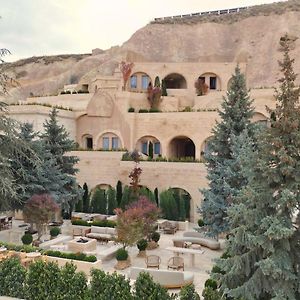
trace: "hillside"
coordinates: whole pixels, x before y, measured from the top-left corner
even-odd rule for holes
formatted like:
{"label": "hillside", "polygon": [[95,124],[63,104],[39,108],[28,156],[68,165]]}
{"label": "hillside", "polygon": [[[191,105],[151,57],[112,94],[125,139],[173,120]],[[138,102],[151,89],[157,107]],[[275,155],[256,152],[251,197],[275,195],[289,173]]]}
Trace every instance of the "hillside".
{"label": "hillside", "polygon": [[291,56],[296,58],[295,67],[296,72],[300,74],[300,44],[300,0],[286,2],[260,6],[256,6],[248,10],[237,14],[217,16],[207,16],[193,20],[184,18],[180,21],[164,22],[152,22],[139,30],[126,42],[120,47],[114,47],[98,55],[65,55],[46,57],[32,58],[5,65],[6,71],[20,82],[20,87],[11,89],[8,101],[13,101],[24,99],[31,93],[35,95],[41,95],[57,93],[57,89],[62,88],[64,84],[75,83],[81,80],[88,80],[99,74],[108,75],[112,74],[120,61],[124,59],[131,61],[176,62],[248,62],[247,77],[249,87],[253,88],[270,87],[275,85],[279,75],[278,65],[277,61],[282,57],[279,48],[279,39],[287,32],[292,43]]}

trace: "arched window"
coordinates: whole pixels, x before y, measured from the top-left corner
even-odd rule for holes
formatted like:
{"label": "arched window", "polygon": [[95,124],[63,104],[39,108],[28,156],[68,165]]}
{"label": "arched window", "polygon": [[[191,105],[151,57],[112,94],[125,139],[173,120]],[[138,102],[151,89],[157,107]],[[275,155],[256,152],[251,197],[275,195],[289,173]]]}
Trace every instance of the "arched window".
{"label": "arched window", "polygon": [[130,78],[129,86],[130,90],[135,91],[147,91],[148,86],[151,81],[149,75],[143,72],[135,72]]}
{"label": "arched window", "polygon": [[206,84],[207,84],[210,90],[221,90],[221,81],[219,77],[219,76],[214,73],[210,72],[205,72],[197,78]]}
{"label": "arched window", "polygon": [[102,149],[103,150],[118,150],[122,148],[121,141],[119,137],[115,134],[111,132],[108,132],[101,135],[98,141],[98,148]]}

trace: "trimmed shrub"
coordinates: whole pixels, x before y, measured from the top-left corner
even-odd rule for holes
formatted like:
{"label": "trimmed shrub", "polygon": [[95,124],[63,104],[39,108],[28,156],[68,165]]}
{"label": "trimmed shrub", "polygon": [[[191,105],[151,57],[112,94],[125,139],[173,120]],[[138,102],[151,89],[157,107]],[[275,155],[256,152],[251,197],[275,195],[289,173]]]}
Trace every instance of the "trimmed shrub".
{"label": "trimmed shrub", "polygon": [[89,256],[83,253],[70,253],[62,252],[54,250],[48,250],[44,252],[45,255],[53,257],[63,258],[73,260],[83,261],[90,262],[96,262],[97,260],[96,256],[92,255]]}
{"label": "trimmed shrub", "polygon": [[154,282],[151,275],[149,273],[143,272],[138,276],[134,286],[134,299],[139,300],[144,300],[148,299],[155,300],[170,300],[172,299],[167,290],[157,283]]}
{"label": "trimmed shrub", "polygon": [[50,230],[50,235],[51,237],[55,237],[59,235],[61,233],[61,229],[58,227],[52,227]]}
{"label": "trimmed shrub", "polygon": [[198,221],[198,225],[199,227],[203,227],[205,224],[203,220],[204,219],[199,219]]}
{"label": "trimmed shrub", "polygon": [[26,253],[39,251],[40,249],[40,248],[29,245],[17,245],[10,243],[0,242],[0,246],[2,246],[8,249],[9,250],[13,250],[19,252],[26,252]]}
{"label": "trimmed shrub", "polygon": [[116,259],[119,261],[123,261],[127,260],[128,256],[128,251],[126,249],[122,248],[121,248],[117,250],[116,255]]}
{"label": "trimmed shrub", "polygon": [[154,107],[149,109],[149,113],[159,113],[162,111],[159,109]]}
{"label": "trimmed shrub", "polygon": [[89,226],[87,227],[93,226],[104,227],[108,227],[112,228],[116,227],[116,222],[111,220],[104,220],[94,221],[91,223],[88,222],[84,220],[73,220],[71,221],[72,225],[85,226]]}
{"label": "trimmed shrub", "polygon": [[20,298],[24,298],[24,290],[23,285],[25,280],[26,274],[26,269],[20,264],[20,260],[17,258],[10,258],[0,262],[0,296],[8,296]]}
{"label": "trimmed shrub", "polygon": [[26,245],[30,245],[32,243],[33,239],[32,234],[28,233],[25,233],[22,237],[21,239],[23,244]]}
{"label": "trimmed shrub", "polygon": [[139,111],[137,112],[142,113],[147,113],[150,111],[147,109],[139,109]]}
{"label": "trimmed shrub", "polygon": [[61,279],[58,284],[58,288],[60,292],[61,296],[59,299],[68,300],[74,299],[78,300],[82,300],[86,299],[87,291],[88,290],[87,285],[87,279],[86,275],[82,272],[76,272],[76,266],[72,263],[66,263],[64,267],[62,267],[60,271],[61,273]]}
{"label": "trimmed shrub", "polygon": [[137,242],[137,247],[139,250],[140,251],[145,251],[148,245],[148,243],[146,239],[142,239]]}
{"label": "trimmed shrub", "polygon": [[212,279],[211,280],[210,278],[206,280],[204,285],[205,287],[209,287],[213,289],[214,290],[216,290],[218,285],[216,281]]}
{"label": "trimmed shrub", "polygon": [[171,190],[167,190],[160,193],[160,207],[164,218],[168,219],[169,220],[178,220],[178,209],[177,204],[172,191]]}
{"label": "trimmed shrub", "polygon": [[25,282],[25,299],[36,300],[45,300],[60,299],[59,283],[61,279],[60,269],[56,263],[46,263],[41,260],[39,260],[34,263],[30,264],[27,276]]}
{"label": "trimmed shrub", "polygon": [[200,300],[200,298],[199,294],[195,291],[195,287],[194,284],[191,284],[184,286],[180,291],[179,295],[179,299],[182,300]]}
{"label": "trimmed shrub", "polygon": [[131,106],[128,110],[129,113],[135,112],[135,109],[132,107]]}
{"label": "trimmed shrub", "polygon": [[123,192],[122,183],[119,179],[116,186],[116,195],[117,205],[119,206],[121,202]]}
{"label": "trimmed shrub", "polygon": [[124,275],[120,275],[116,273],[110,274],[98,269],[91,269],[90,293],[90,299],[97,300],[112,299],[133,300],[130,289],[130,285],[129,280],[126,280]]}
{"label": "trimmed shrub", "polygon": [[116,214],[114,213],[115,207],[116,209],[118,205],[116,197],[116,190],[112,188],[109,188],[107,192],[108,211],[108,214],[111,215]]}
{"label": "trimmed shrub", "polygon": [[160,233],[158,232],[153,232],[151,236],[151,240],[152,240],[157,243],[159,241],[160,237]]}
{"label": "trimmed shrub", "polygon": [[105,192],[105,190],[97,188],[94,193],[92,197],[91,204],[91,209],[93,213],[107,214],[105,213],[107,213],[106,209],[107,203]]}

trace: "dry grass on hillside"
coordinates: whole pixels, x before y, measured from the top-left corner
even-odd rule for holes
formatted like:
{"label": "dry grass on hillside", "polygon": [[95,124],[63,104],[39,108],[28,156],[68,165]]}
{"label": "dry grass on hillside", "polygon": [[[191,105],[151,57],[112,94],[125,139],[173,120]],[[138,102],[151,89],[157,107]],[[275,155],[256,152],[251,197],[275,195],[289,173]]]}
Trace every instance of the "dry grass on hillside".
{"label": "dry grass on hillside", "polygon": [[279,15],[289,11],[300,11],[300,0],[290,0],[286,2],[279,2],[270,4],[260,5],[254,6],[242,11],[238,13],[227,14],[221,15],[209,15],[197,16],[169,19],[164,19],[152,21],[151,24],[188,24],[205,23],[209,22],[218,23],[229,24],[234,23],[252,16],[267,16],[275,14]]}

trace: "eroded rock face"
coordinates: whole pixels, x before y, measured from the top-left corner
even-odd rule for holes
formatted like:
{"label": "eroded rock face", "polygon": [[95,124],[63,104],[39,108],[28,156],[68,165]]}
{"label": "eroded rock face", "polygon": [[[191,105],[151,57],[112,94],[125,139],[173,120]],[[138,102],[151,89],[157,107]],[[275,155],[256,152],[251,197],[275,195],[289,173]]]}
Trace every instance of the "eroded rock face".
{"label": "eroded rock face", "polygon": [[105,51],[99,51],[93,55],[73,55],[44,57],[36,59],[32,58],[24,61],[6,65],[6,72],[19,81],[21,86],[12,88],[8,98],[9,102],[24,100],[31,95],[47,95],[56,94],[65,84],[87,82],[98,76],[109,75],[113,74],[121,60],[144,62],[235,62],[247,62],[247,80],[250,87],[271,87],[275,85],[280,74],[277,61],[282,58],[279,49],[279,40],[287,32],[291,38],[291,56],[296,58],[295,67],[296,73],[300,73],[300,46],[300,5],[295,5],[294,10],[289,10],[284,13],[276,11],[266,16],[251,16],[244,18],[234,18],[232,22],[212,22],[169,24],[150,24],[140,29],[126,42],[120,47],[114,47]]}

